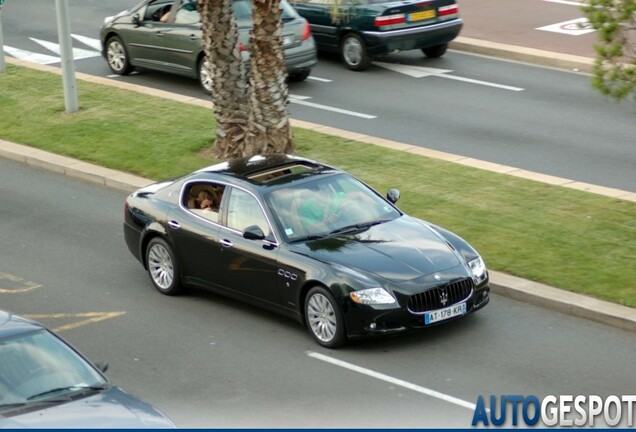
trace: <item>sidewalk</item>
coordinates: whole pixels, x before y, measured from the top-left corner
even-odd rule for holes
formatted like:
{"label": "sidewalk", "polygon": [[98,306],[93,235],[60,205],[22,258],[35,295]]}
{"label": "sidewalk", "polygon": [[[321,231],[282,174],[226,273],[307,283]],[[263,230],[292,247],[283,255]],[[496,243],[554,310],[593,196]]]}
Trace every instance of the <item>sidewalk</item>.
{"label": "sidewalk", "polygon": [[[532,304],[630,331],[636,332],[636,309],[610,303],[491,270],[491,286],[494,293]],[[455,155],[441,152],[292,119],[292,126],[314,130],[323,133],[342,137],[437,159],[441,159],[473,167],[581,190],[636,202],[636,194],[535,173]],[[0,156],[9,159],[128,192],[152,183],[152,180],[120,172],[26,146],[0,140]],[[586,63],[591,65],[592,59],[541,50],[533,48],[513,46],[496,42],[489,42],[467,38],[459,38],[452,48],[483,54],[550,66],[582,69]],[[211,102],[96,76],[78,73],[76,79],[107,85],[208,108],[213,108]],[[54,73],[61,74],[60,68],[24,62],[7,57],[7,63]]]}
{"label": "sidewalk", "polygon": [[458,38],[450,44],[450,48],[475,53],[587,73],[591,72],[595,54],[594,46],[597,42],[597,31],[580,27],[577,22],[584,18],[580,2],[576,0],[508,0],[458,0],[460,15],[464,20],[464,26]]}

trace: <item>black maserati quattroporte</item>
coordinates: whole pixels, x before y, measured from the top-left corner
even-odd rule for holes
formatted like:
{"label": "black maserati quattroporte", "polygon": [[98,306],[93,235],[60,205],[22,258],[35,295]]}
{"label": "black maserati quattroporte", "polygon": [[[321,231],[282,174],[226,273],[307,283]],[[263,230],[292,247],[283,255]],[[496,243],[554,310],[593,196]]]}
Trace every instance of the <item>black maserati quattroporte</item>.
{"label": "black maserati quattroporte", "polygon": [[233,160],[201,169],[178,179],[157,183],[134,192],[126,199],[124,231],[128,248],[147,270],[154,286],[163,294],[174,295],[189,286],[203,287],[286,315],[304,323],[316,341],[326,347],[336,347],[351,339],[380,335],[396,334],[454,320],[480,309],[489,302],[489,274],[480,255],[464,240],[443,228],[405,214],[395,206],[400,191],[391,188],[385,197],[351,175],[325,164],[293,156],[278,154]]}

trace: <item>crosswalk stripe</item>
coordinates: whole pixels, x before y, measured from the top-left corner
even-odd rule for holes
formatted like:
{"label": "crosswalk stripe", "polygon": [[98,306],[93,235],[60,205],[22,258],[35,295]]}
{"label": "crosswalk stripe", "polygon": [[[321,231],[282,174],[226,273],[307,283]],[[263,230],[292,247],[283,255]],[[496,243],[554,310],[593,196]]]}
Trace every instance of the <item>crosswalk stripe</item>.
{"label": "crosswalk stripe", "polygon": [[101,41],[98,39],[91,38],[84,36],[73,34],[71,34],[71,37],[88,46],[92,48],[97,51],[101,52],[102,48]]}
{"label": "crosswalk stripe", "polygon": [[44,54],[41,54],[12,47],[4,45],[4,49],[6,53],[18,59],[31,62],[45,65],[47,64],[58,63],[61,61],[59,57],[56,57]]}
{"label": "crosswalk stripe", "polygon": [[[100,56],[100,53],[98,51],[86,50],[77,48],[73,48],[73,58],[77,60],[94,57]],[[61,48],[59,44],[47,41],[37,39],[33,38],[28,38],[35,42],[47,49],[59,55],[61,52]]]}

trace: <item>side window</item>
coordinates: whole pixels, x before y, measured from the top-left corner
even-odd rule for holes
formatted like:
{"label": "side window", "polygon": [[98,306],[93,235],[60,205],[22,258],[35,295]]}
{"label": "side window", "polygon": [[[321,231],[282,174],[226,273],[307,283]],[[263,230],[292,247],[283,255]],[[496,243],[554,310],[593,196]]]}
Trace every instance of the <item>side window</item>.
{"label": "side window", "polygon": [[225,191],[225,186],[211,182],[195,182],[187,185],[184,189],[181,201],[182,206],[186,208],[193,213],[208,220],[218,223],[219,219],[220,207],[223,195]]}
{"label": "side window", "polygon": [[267,239],[271,237],[271,233],[270,228],[264,213],[257,200],[251,194],[239,189],[233,189],[230,196],[228,207],[227,226],[242,232],[249,226],[256,225],[262,229]]}
{"label": "side window", "polygon": [[166,16],[166,14],[170,11],[173,0],[158,0],[148,4],[145,11],[143,19],[146,21],[153,21],[160,22],[162,17]]}

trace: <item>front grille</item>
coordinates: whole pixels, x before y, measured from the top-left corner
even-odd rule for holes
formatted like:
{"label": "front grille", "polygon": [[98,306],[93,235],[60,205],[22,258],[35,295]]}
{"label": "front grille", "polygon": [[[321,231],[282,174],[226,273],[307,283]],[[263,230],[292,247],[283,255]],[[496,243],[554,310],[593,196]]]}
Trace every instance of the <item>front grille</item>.
{"label": "front grille", "polygon": [[447,307],[465,300],[470,296],[474,286],[472,279],[467,278],[459,281],[453,282],[424,291],[413,295],[409,298],[408,307],[409,311],[416,313],[421,313],[442,308]]}

